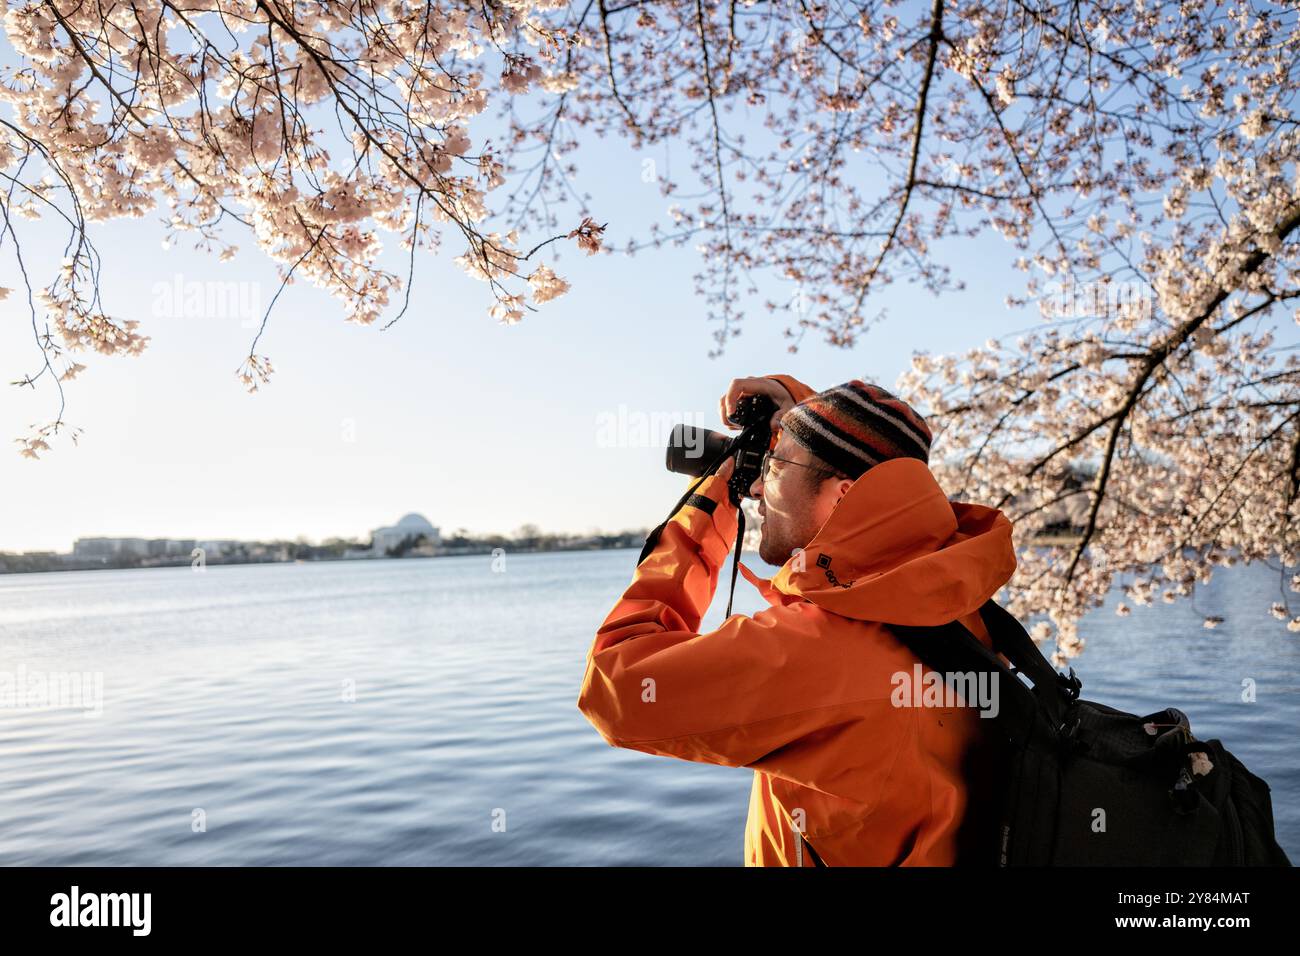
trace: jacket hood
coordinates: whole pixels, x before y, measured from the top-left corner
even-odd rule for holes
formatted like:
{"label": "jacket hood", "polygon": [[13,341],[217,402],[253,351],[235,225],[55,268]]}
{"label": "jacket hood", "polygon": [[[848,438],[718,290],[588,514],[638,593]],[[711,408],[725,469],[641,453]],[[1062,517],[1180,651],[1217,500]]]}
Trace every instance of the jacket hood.
{"label": "jacket hood", "polygon": [[844,617],[890,624],[921,626],[940,625],[974,612],[1008,582],[1017,567],[1010,521],[1002,511],[982,505],[949,501],[926,463],[914,458],[893,458],[871,468],[853,483],[807,547],[787,561],[769,583],[743,569],[771,604],[789,604],[801,599]]}

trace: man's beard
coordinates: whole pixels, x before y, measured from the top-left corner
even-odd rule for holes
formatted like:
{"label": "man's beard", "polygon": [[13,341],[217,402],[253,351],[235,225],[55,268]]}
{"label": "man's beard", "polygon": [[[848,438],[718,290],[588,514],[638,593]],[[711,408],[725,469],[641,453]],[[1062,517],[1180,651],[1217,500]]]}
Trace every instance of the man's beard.
{"label": "man's beard", "polygon": [[759,551],[761,559],[768,564],[780,567],[789,559],[789,554],[785,553],[765,524],[760,540]]}

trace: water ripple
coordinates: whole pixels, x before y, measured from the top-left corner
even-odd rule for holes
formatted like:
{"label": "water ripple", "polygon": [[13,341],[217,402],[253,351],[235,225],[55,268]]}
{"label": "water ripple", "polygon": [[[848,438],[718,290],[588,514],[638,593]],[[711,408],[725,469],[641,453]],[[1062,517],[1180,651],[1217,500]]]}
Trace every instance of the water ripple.
{"label": "water ripple", "polygon": [[[512,556],[505,575],[480,558],[156,570],[0,576],[0,670],[71,671],[103,675],[102,714],[18,708],[0,711],[0,863],[53,865],[738,865],[751,773],[609,748],[575,708],[590,637],[631,574],[635,551]],[[1175,705],[1188,712],[1198,736],[1217,737],[1272,786],[1278,838],[1293,859],[1300,859],[1300,772],[1294,728],[1300,715],[1300,642],[1258,613],[1277,596],[1276,572],[1239,567],[1222,569],[1191,605],[1137,609],[1125,619],[1114,615],[1115,594],[1081,624],[1088,648],[1075,665],[1084,681],[1084,697],[1140,714]],[[736,609],[754,611],[763,601],[742,582]],[[1203,630],[1197,610],[1228,618],[1216,631]],[[720,623],[724,598],[706,616],[706,628]]]}

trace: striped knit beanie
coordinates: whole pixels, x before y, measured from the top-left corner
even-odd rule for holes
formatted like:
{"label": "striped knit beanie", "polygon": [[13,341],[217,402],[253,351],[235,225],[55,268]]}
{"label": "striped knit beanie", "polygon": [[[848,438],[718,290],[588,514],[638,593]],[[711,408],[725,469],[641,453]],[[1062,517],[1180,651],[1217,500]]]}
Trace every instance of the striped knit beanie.
{"label": "striped knit beanie", "polygon": [[813,395],[792,408],[782,419],[782,428],[797,442],[832,468],[854,479],[885,460],[901,457],[913,457],[927,463],[932,435],[923,418],[908,404],[881,387],[857,379]]}

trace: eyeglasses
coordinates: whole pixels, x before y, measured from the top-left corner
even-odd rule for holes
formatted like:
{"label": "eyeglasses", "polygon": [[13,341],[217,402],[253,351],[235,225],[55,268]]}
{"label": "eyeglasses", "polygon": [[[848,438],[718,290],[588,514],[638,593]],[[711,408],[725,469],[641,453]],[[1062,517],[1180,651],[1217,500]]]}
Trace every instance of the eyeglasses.
{"label": "eyeglasses", "polygon": [[834,473],[826,469],[793,461],[775,456],[769,451],[762,457],[759,480],[764,483],[768,482],[770,463],[776,461],[791,464],[818,472],[827,477],[834,477]]}

